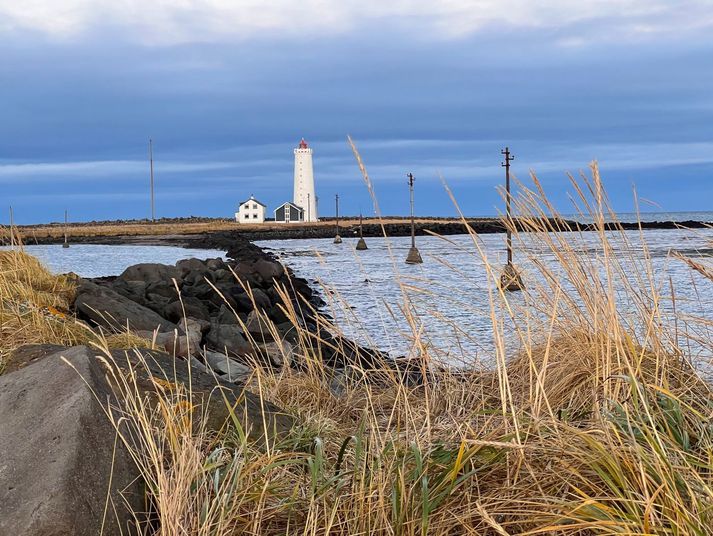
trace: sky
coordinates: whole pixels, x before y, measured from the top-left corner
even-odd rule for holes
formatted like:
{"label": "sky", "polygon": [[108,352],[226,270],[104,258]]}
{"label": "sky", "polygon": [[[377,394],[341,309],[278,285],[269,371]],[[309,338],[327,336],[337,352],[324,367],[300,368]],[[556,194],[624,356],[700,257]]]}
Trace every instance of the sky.
{"label": "sky", "polygon": [[596,158],[613,206],[621,212],[635,210],[635,194],[643,211],[713,210],[713,0],[389,0],[22,0],[0,0],[0,223],[7,223],[12,205],[17,223],[60,221],[67,209],[72,221],[141,218],[150,216],[148,138],[154,139],[157,216],[232,217],[238,203],[253,194],[271,209],[292,197],[293,150],[303,136],[314,150],[315,179],[321,215],[334,215],[334,194],[340,194],[340,213],[373,215],[374,207],[346,138],[351,134],[370,174],[382,214],[408,214],[407,172],[416,176],[416,210],[420,215],[450,216],[458,213],[442,183],[447,183],[466,216],[493,215],[501,211],[501,149],[508,145],[514,155],[513,174],[527,186],[533,171],[561,212],[571,212],[568,172],[578,175]]}

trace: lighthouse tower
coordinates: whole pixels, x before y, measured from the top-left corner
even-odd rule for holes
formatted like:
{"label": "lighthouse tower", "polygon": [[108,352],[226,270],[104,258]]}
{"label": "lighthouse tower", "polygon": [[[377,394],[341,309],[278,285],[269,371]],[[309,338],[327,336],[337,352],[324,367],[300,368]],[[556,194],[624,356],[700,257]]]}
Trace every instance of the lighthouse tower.
{"label": "lighthouse tower", "polygon": [[293,202],[304,210],[304,221],[314,222],[318,221],[317,206],[317,201],[315,193],[313,168],[312,153],[312,149],[308,147],[307,143],[303,137],[298,147],[294,149],[295,160],[294,167],[294,195]]}

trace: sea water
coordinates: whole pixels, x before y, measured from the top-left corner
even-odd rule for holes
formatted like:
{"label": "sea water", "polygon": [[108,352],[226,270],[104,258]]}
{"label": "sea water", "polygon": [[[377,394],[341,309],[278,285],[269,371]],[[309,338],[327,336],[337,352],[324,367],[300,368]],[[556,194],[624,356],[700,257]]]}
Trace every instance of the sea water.
{"label": "sea water", "polygon": [[[119,275],[128,267],[140,263],[157,263],[173,265],[180,260],[196,257],[201,259],[216,258],[224,258],[225,251],[201,249],[189,249],[171,246],[113,245],[73,244],[68,248],[64,248],[60,245],[28,245],[23,247],[27,253],[36,257],[53,273],[64,273],[73,272],[82,277],[86,278]],[[10,248],[0,246],[0,250]]]}
{"label": "sea water", "polygon": [[[492,367],[495,352],[492,331],[492,313],[507,317],[494,309],[488,289],[493,287],[478,247],[494,267],[502,266],[506,259],[505,234],[480,235],[478,245],[467,235],[440,237],[429,236],[417,237],[417,245],[425,262],[419,265],[409,265],[404,263],[410,244],[410,237],[385,238],[367,238],[368,251],[355,251],[356,237],[343,236],[343,244],[333,244],[332,239],[280,240],[257,242],[260,246],[274,252],[300,276],[313,280],[321,286],[329,304],[328,308],[336,323],[347,335],[396,355],[414,355],[420,350],[411,346],[416,339],[428,346],[430,354],[445,362],[479,362]],[[713,336],[712,324],[695,320],[713,318],[713,281],[708,280],[671,255],[675,249],[693,257],[710,257],[713,251],[713,229],[696,230],[654,230],[625,232],[628,246],[614,233],[610,233],[614,256],[619,255],[635,286],[649,287],[653,283],[664,297],[675,293],[675,301],[663,299],[662,308],[673,323],[674,303],[679,322],[688,322],[686,327],[707,344],[700,345],[688,340],[677,342],[688,345],[698,362],[709,362]],[[522,273],[525,283],[532,286],[542,283],[536,263],[541,262],[555,273],[565,274],[552,251],[538,249],[538,244],[525,234],[521,242],[516,242],[515,261]],[[591,260],[603,255],[596,233],[572,234],[578,253]],[[635,307],[620,281],[612,286],[621,310],[633,312]],[[516,292],[509,297],[515,306],[524,300]],[[564,289],[572,295],[577,295],[565,278]],[[651,273],[646,273],[646,256],[650,257]],[[511,335],[506,320],[504,329],[506,336]]]}

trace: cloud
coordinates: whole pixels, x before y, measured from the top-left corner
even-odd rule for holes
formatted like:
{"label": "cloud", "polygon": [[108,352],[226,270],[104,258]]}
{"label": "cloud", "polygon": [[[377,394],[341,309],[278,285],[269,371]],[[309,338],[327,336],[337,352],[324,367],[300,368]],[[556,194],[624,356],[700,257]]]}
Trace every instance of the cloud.
{"label": "cloud", "polygon": [[[318,35],[341,35],[362,26],[385,24],[411,30],[414,36],[428,35],[439,38],[452,38],[480,32],[497,32],[505,28],[556,29],[588,22],[612,30],[602,32],[613,38],[622,38],[623,34],[649,36],[675,32],[683,34],[692,30],[713,27],[713,17],[708,0],[685,0],[681,2],[662,0],[555,0],[434,0],[427,2],[420,0],[299,0],[122,0],[0,0],[0,32],[38,32],[57,39],[79,39],[84,35],[114,26],[132,41],[150,44],[170,44],[200,42],[230,42],[265,36],[313,38]],[[564,45],[578,44],[583,37],[560,37]]]}

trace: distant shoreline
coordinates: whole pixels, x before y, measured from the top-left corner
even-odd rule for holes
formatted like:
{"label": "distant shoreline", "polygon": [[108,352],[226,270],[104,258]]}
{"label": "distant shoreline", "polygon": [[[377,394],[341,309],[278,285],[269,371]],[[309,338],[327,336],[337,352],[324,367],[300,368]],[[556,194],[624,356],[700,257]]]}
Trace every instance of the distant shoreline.
{"label": "distant shoreline", "polygon": [[[303,224],[278,224],[270,221],[263,224],[244,225],[228,220],[211,220],[195,218],[183,218],[171,220],[164,219],[153,223],[145,221],[98,222],[70,224],[67,229],[69,243],[116,245],[161,245],[187,247],[201,249],[227,249],[237,236],[252,241],[291,239],[333,238],[336,232],[336,221],[328,219],[317,223]],[[38,226],[19,226],[15,229],[24,244],[60,244],[64,239],[64,226],[60,224]],[[364,219],[363,234],[367,237],[390,236],[394,237],[411,235],[410,222],[403,218],[382,218],[383,226],[374,218]],[[448,235],[467,234],[462,221],[448,218],[418,218],[415,225],[417,235]],[[688,228],[693,229],[711,228],[711,224],[702,221],[689,220],[685,221],[647,221],[639,223],[622,222],[617,224],[605,223],[605,228],[614,229],[617,225],[625,230],[672,229]],[[479,234],[504,233],[505,228],[500,218],[478,218],[466,220],[471,230]],[[572,220],[550,219],[553,227],[566,231],[574,230],[591,231],[596,229],[595,225]],[[339,233],[344,238],[357,236],[359,231],[359,221],[352,218],[340,219]],[[0,244],[9,244],[8,228],[1,228],[0,233]]]}

